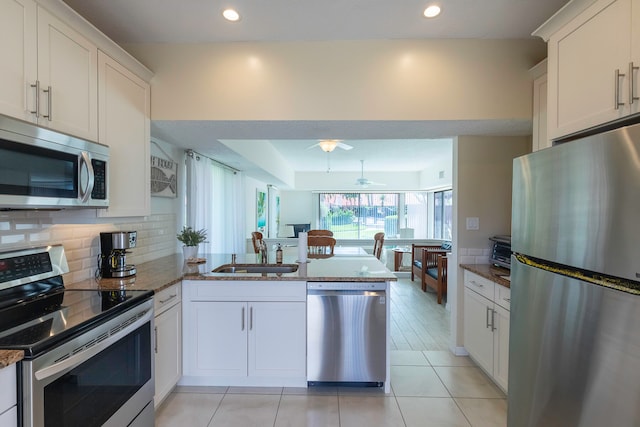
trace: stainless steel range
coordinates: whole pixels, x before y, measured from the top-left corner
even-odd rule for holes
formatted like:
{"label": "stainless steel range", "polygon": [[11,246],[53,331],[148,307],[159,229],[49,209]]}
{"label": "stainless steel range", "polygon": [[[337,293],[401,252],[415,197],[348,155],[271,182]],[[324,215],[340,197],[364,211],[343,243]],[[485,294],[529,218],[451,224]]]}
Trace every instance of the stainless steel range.
{"label": "stainless steel range", "polygon": [[19,349],[25,352],[25,359],[18,363],[18,390],[21,425],[29,427],[74,426],[154,426],[153,394],[154,386],[152,343],[153,317],[152,291],[128,291],[66,290],[61,275],[69,270],[62,246],[49,246],[10,252],[0,253],[0,349]]}

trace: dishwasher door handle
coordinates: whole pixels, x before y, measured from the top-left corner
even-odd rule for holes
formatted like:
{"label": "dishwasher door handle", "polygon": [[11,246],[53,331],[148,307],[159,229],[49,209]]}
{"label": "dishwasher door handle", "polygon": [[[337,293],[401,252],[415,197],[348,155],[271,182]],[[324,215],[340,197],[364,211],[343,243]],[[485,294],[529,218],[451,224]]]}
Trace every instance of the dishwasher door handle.
{"label": "dishwasher door handle", "polygon": [[386,292],[384,291],[373,291],[351,290],[322,290],[311,289],[307,290],[307,296],[346,296],[348,295],[359,296],[376,297],[385,296]]}

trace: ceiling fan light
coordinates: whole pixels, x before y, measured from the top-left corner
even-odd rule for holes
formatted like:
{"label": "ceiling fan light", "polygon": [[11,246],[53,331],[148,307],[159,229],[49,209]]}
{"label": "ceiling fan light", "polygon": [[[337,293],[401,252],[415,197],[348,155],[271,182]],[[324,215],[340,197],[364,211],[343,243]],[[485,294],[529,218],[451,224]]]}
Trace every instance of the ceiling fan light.
{"label": "ceiling fan light", "polygon": [[340,140],[329,139],[327,140],[320,140],[318,145],[319,145],[322,150],[326,152],[331,152],[335,149],[337,145]]}

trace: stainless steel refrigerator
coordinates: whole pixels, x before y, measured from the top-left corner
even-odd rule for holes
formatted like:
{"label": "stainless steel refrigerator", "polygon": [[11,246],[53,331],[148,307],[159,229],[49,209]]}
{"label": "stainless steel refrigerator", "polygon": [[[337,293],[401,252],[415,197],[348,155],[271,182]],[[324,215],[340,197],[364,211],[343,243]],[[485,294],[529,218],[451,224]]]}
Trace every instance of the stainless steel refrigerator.
{"label": "stainless steel refrigerator", "polygon": [[640,124],[573,140],[514,160],[512,228],[511,307],[508,400],[508,427],[597,427],[640,426]]}

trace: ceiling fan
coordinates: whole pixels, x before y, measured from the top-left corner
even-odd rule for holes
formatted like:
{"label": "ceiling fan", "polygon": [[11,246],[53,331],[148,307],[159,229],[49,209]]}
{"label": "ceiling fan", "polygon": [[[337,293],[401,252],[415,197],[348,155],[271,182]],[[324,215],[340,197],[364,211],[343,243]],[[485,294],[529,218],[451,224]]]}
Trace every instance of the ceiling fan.
{"label": "ceiling fan", "polygon": [[359,186],[363,188],[366,188],[372,185],[384,186],[386,184],[374,182],[369,180],[364,177],[364,160],[360,160],[361,164],[361,177],[357,179],[356,180],[355,185]]}
{"label": "ceiling fan", "polygon": [[307,150],[318,146],[325,152],[329,153],[335,150],[336,147],[346,150],[351,150],[353,147],[349,145],[342,142],[342,140],[336,139],[322,139],[324,140],[319,140],[319,142],[308,147]]}

